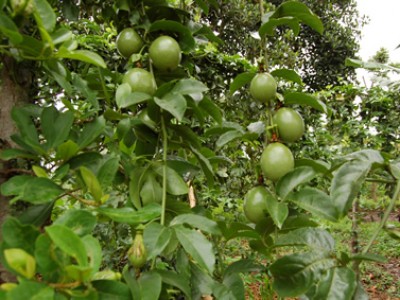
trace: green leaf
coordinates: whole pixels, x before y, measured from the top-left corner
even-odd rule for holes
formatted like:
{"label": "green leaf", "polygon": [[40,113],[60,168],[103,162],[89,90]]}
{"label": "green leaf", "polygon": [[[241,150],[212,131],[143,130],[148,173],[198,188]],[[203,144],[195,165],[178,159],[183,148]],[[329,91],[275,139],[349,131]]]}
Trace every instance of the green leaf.
{"label": "green leaf", "polygon": [[293,17],[297,18],[297,19],[322,35],[324,29],[323,24],[319,17],[314,14],[305,4],[298,1],[286,1],[279,6],[275,11],[272,16],[272,18]]}
{"label": "green leaf", "polygon": [[140,288],[141,300],[152,300],[159,299],[159,297],[161,293],[162,283],[162,279],[161,275],[155,272],[145,272],[147,273],[142,273],[138,281]]}
{"label": "green leaf", "polygon": [[102,248],[100,243],[97,239],[90,235],[87,235],[82,238],[86,251],[87,255],[89,259],[89,265],[91,270],[91,274],[92,276],[97,272],[98,272],[101,266],[102,262]]}
{"label": "green leaf", "polygon": [[357,299],[359,298],[353,298],[357,285],[356,274],[351,269],[344,267],[338,267],[329,270],[326,276],[319,282],[313,295],[312,294],[312,299],[323,299],[332,300],[341,299],[346,300]]}
{"label": "green leaf", "polygon": [[6,299],[28,299],[32,300],[49,299],[54,299],[54,290],[50,287],[43,283],[32,281],[28,281],[24,280],[19,283],[16,288],[12,289],[8,294]]}
{"label": "green leaf", "polygon": [[39,205],[33,205],[29,207],[23,212],[18,216],[18,220],[22,223],[25,224],[29,224],[35,226],[40,227],[46,222],[49,220],[54,206],[55,201]]}
{"label": "green leaf", "polygon": [[272,219],[278,228],[280,229],[288,216],[289,212],[288,207],[286,203],[278,202],[278,200],[274,197],[269,197],[267,203],[267,210]]}
{"label": "green leaf", "polygon": [[199,162],[202,169],[207,179],[208,184],[211,189],[214,185],[214,172],[209,160],[199,151],[196,149],[192,147],[190,147],[190,148],[192,152],[196,157]]}
{"label": "green leaf", "polygon": [[8,217],[4,222],[1,229],[2,231],[2,241],[10,248],[19,248],[24,250],[33,256],[34,251],[34,247],[36,238],[38,237],[40,233],[37,228],[30,225],[21,224],[18,219],[12,217]]}
{"label": "green leaf", "polygon": [[73,33],[69,30],[66,28],[60,28],[51,34],[50,35],[52,39],[54,45],[60,44],[73,39]]}
{"label": "green leaf", "polygon": [[179,80],[174,87],[171,92],[180,94],[184,95],[188,95],[198,93],[202,93],[207,91],[208,87],[201,82],[193,78],[185,78]]}
{"label": "green leaf", "polygon": [[190,214],[181,214],[176,217],[171,221],[170,226],[174,226],[184,224],[190,225],[191,227],[195,229],[199,229],[202,231],[212,234],[217,235],[221,235],[221,232],[216,222],[212,220],[200,215]]}
{"label": "green leaf", "polygon": [[79,149],[79,146],[74,142],[70,140],[68,140],[57,147],[56,156],[56,158],[65,161],[67,161],[78,153]]}
{"label": "green leaf", "polygon": [[[188,194],[188,187],[187,185],[181,176],[173,169],[167,166],[167,192],[172,195],[184,195]],[[162,177],[163,175],[163,166],[161,165],[162,166],[157,166],[154,170],[158,175]]]}
{"label": "green leaf", "polygon": [[382,64],[377,62],[371,61],[366,61],[366,62],[361,60],[349,58],[346,58],[345,62],[345,66],[349,67],[362,68],[369,70],[391,70],[396,72],[400,72],[400,69],[396,67],[391,66],[387,64]]}
{"label": "green leaf", "polygon": [[177,288],[185,294],[186,298],[187,299],[191,299],[191,291],[189,283],[189,278],[185,278],[180,275],[172,271],[162,270],[157,270],[157,273],[161,275],[163,283],[170,285]]}
{"label": "green leaf", "polygon": [[345,216],[350,208],[355,198],[358,194],[364,181],[370,170],[371,166],[370,162],[364,161],[353,160],[348,162],[344,164],[338,169],[334,175],[331,185],[331,197],[334,205],[339,213],[341,217]]}
{"label": "green leaf", "polygon": [[332,258],[329,252],[318,251],[318,252],[297,253],[285,256],[275,261],[270,267],[270,271],[274,277],[273,287],[280,297],[296,297],[301,295],[308,291],[315,282],[320,278],[322,273],[336,265],[336,260]]}
{"label": "green leaf", "polygon": [[97,66],[101,68],[107,68],[107,66],[104,61],[102,57],[96,53],[88,50],[78,50],[70,51],[65,48],[63,48],[54,56],[58,58],[63,58],[77,60],[91,64]]}
{"label": "green leaf", "polygon": [[55,253],[60,254],[54,251],[54,246],[49,236],[41,234],[36,240],[35,243],[35,251],[34,253],[38,268],[38,272],[40,273],[44,280],[52,282],[57,281],[61,275],[62,270],[59,267],[59,262],[54,254]]}
{"label": "green leaf", "polygon": [[35,177],[30,176],[26,175],[18,175],[13,177],[1,185],[1,189],[0,190],[2,195],[5,196],[14,196],[18,195],[20,198],[23,194],[23,193],[25,186],[29,181],[34,179]]}
{"label": "green leaf", "polygon": [[335,246],[335,242],[333,238],[326,230],[319,228],[300,228],[287,233],[279,235],[274,245],[278,247],[287,246],[307,246],[316,250],[333,251]]}
{"label": "green leaf", "polygon": [[95,174],[89,169],[83,166],[80,167],[80,172],[83,180],[87,189],[91,194],[96,202],[100,202],[102,201],[103,193],[101,186]]}
{"label": "green leaf", "polygon": [[301,77],[298,73],[293,70],[284,68],[280,69],[277,69],[271,72],[271,75],[275,77],[283,78],[284,80],[289,81],[296,83],[300,85],[303,85],[303,82]]}
{"label": "green leaf", "polygon": [[291,194],[288,200],[294,203],[301,208],[312,213],[317,216],[327,220],[336,222],[338,220],[339,216],[338,212],[333,202],[329,196],[323,192],[317,189],[306,187],[298,192]]}
{"label": "green leaf", "polygon": [[286,105],[291,105],[296,104],[304,106],[309,106],[313,108],[330,116],[331,112],[325,104],[313,95],[301,92],[292,92],[284,94],[284,101]]}
{"label": "green leaf", "polygon": [[27,202],[38,204],[49,202],[55,199],[62,194],[63,190],[61,187],[56,184],[51,180],[46,178],[39,177],[35,178],[29,180],[24,186],[23,194],[21,195],[21,199]]}
{"label": "green leaf", "polygon": [[140,190],[140,194],[142,205],[145,206],[150,203],[161,203],[163,192],[163,190],[160,184],[156,179],[153,173],[148,173],[145,178]]}
{"label": "green leaf", "polygon": [[180,39],[179,41],[182,51],[186,52],[190,52],[195,46],[195,41],[188,27],[178,22],[169,20],[159,20],[154,22],[153,22],[150,27],[150,32],[161,30],[162,31],[169,31],[178,32],[180,35]]}
{"label": "green leaf", "polygon": [[46,31],[51,32],[54,30],[56,23],[56,16],[53,9],[49,3],[45,0],[34,0],[35,2],[36,10],[34,14],[36,21],[37,22],[39,26],[43,26],[44,27]]}
{"label": "green leaf", "polygon": [[260,273],[261,271],[265,269],[265,267],[255,262],[254,260],[250,259],[242,259],[232,263],[225,269],[224,273],[224,277],[229,275],[233,273],[242,273],[244,274],[254,272]]}
{"label": "green leaf", "polygon": [[260,235],[252,228],[244,224],[240,223],[233,223],[228,226],[224,223],[219,222],[219,226],[225,239],[228,241],[235,238],[239,237],[243,237],[255,239],[261,239]]}
{"label": "green leaf", "polygon": [[18,108],[14,107],[12,110],[11,115],[14,122],[15,122],[23,140],[31,146],[33,146],[40,147],[38,133],[35,125],[32,119],[31,113],[29,111],[22,108]]}
{"label": "green leaf", "polygon": [[[129,107],[133,105],[142,103],[152,98],[152,96],[146,93],[140,92],[131,92],[128,94],[118,95],[118,91],[117,89],[117,94],[116,101],[119,108],[125,108]],[[128,83],[123,84],[124,85]],[[121,85],[119,88],[120,89]]]}
{"label": "green leaf", "polygon": [[111,186],[113,182],[118,171],[119,167],[120,158],[115,156],[116,157],[111,157],[104,161],[98,172],[98,173],[97,177],[100,184],[103,188],[104,189]]}
{"label": "green leaf", "polygon": [[53,224],[53,225],[46,227],[45,230],[47,232],[54,244],[71,257],[75,258],[79,265],[84,267],[88,266],[88,262],[85,245],[81,239],[69,228],[65,226],[61,225]]}
{"label": "green leaf", "polygon": [[[245,298],[245,289],[244,282],[242,278],[239,274],[235,273],[231,273],[231,274],[225,277],[224,276],[223,283],[224,287],[226,287],[226,288],[230,295],[229,294],[230,299],[240,300],[244,300]],[[217,294],[214,288],[214,292],[217,296]],[[224,298],[219,298],[222,299]]]}
{"label": "green leaf", "polygon": [[74,113],[69,111],[62,113],[58,112],[57,109],[51,106],[43,109],[41,117],[41,124],[42,132],[46,140],[48,149],[54,148],[58,146],[62,143],[68,138],[74,119]]}
{"label": "green leaf", "polygon": [[170,241],[172,235],[172,231],[170,228],[166,227],[154,222],[147,225],[144,230],[143,237],[146,249],[148,249],[148,259],[154,258],[161,254],[168,245]]}
{"label": "green leaf", "polygon": [[164,95],[162,99],[155,97],[154,99],[155,103],[161,108],[167,111],[173,115],[178,121],[182,121],[184,115],[187,108],[187,102],[183,95],[182,94],[174,93],[175,92],[171,92]]}
{"label": "green leaf", "polygon": [[88,234],[91,234],[93,230],[97,223],[96,217],[88,211],[81,209],[77,210],[76,208],[68,210],[56,219],[53,224],[66,226],[74,232],[78,236],[82,237]]}
{"label": "green leaf", "polygon": [[146,223],[153,220],[157,218],[161,215],[161,208],[159,204],[152,203],[138,210],[136,210],[127,207],[123,208],[111,208],[103,207],[97,208],[98,212],[108,217],[114,221],[120,223],[126,223],[132,225],[140,224],[142,223]]}
{"label": "green leaf", "polygon": [[296,18],[289,16],[285,17],[277,18],[271,18],[266,22],[259,28],[259,34],[262,38],[266,35],[268,35],[273,36],[275,32],[276,27],[283,25],[290,27],[295,35],[298,35],[300,31],[300,27],[299,20]]}
{"label": "green leaf", "polygon": [[23,41],[23,37],[19,32],[19,30],[11,18],[10,18],[1,11],[0,12],[0,30],[4,35],[5,36],[10,39],[10,41],[14,44],[18,44],[22,42]]}
{"label": "green leaf", "polygon": [[291,191],[292,191],[298,186],[304,183],[306,183],[313,179],[318,173],[311,167],[304,166],[302,167],[298,167],[284,176],[277,182],[276,189],[277,195],[283,199],[285,199]]}
{"label": "green leaf", "polygon": [[84,148],[94,141],[104,130],[106,126],[106,123],[104,117],[100,116],[101,117],[96,118],[92,123],[86,124],[81,133],[77,142],[78,145],[80,149]]}
{"label": "green leaf", "polygon": [[225,145],[230,142],[243,136],[243,134],[241,131],[235,130],[231,130],[224,133],[220,136],[216,142],[216,147],[219,148],[223,147]]}
{"label": "green leaf", "polygon": [[[127,98],[128,100],[131,93],[131,88],[129,84],[127,83],[123,83],[119,85],[116,91],[116,95],[115,97],[117,106],[118,106],[120,109]],[[130,105],[128,105],[124,107],[128,107]]]}
{"label": "green leaf", "polygon": [[191,272],[190,281],[191,279],[191,285],[192,299],[200,299],[205,296],[212,296],[215,283],[215,282],[210,275],[203,270],[196,264],[190,262]]}
{"label": "green leaf", "polygon": [[385,161],[380,152],[376,150],[368,149],[364,149],[366,150],[362,150],[351,153],[341,158],[342,159],[349,161],[350,160],[358,160],[368,162],[371,164],[382,165],[386,162]]}
{"label": "green leaf", "polygon": [[230,85],[230,93],[231,95],[238,90],[247,84],[250,83],[256,74],[257,73],[249,72],[245,72],[247,73],[242,73],[236,76],[235,78]]}
{"label": "green leaf", "polygon": [[199,139],[199,135],[193,132],[188,126],[179,124],[177,125],[169,125],[170,128],[178,135],[182,138],[182,142],[189,144],[198,149],[202,148],[201,147],[201,142],[203,142]]}
{"label": "green leaf", "polygon": [[204,97],[203,97],[202,101],[199,102],[198,106],[201,110],[205,112],[213,118],[217,123],[221,124],[223,120],[222,118],[222,114],[221,110],[218,105],[215,104],[211,99],[206,96]]}
{"label": "green leaf", "polygon": [[357,254],[351,255],[350,259],[352,260],[361,261],[369,261],[381,263],[385,263],[387,262],[387,258],[383,256],[377,254],[369,253],[361,253]]}
{"label": "green leaf", "polygon": [[[127,285],[119,281],[111,280],[96,280],[91,283],[97,292],[99,298],[97,299],[102,300],[110,299],[127,300],[131,300],[132,298],[130,291]],[[96,299],[98,298],[93,298]]]}
{"label": "green leaf", "polygon": [[182,226],[175,226],[174,229],[177,237],[179,241],[187,253],[192,256],[195,261],[203,268],[207,270],[211,275],[214,270],[215,261],[215,257],[211,242],[203,235],[199,232],[195,230],[186,228]]}
{"label": "green leaf", "polygon": [[[392,175],[398,180],[400,180],[400,161],[396,161],[394,162],[390,162],[389,167],[389,169]],[[1,158],[1,154],[0,156]]]}
{"label": "green leaf", "polygon": [[0,152],[0,159],[6,161],[13,159],[20,158],[24,158],[34,160],[38,157],[29,152],[21,149],[2,149]]}
{"label": "green leaf", "polygon": [[328,173],[331,167],[332,166],[328,163],[324,161],[318,160],[307,159],[303,158],[305,159],[296,159],[295,162],[295,167],[306,166],[313,168],[316,172],[323,174],[324,174]]}
{"label": "green leaf", "polygon": [[19,274],[28,279],[32,279],[36,273],[36,262],[34,257],[22,249],[16,248],[9,248],[4,250],[4,256],[8,266]]}

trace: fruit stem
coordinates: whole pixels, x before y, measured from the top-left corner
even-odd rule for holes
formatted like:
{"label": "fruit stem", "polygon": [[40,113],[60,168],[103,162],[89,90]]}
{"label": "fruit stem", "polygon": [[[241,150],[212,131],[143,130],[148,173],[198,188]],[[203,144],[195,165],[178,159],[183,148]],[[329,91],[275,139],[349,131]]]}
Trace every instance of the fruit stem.
{"label": "fruit stem", "polygon": [[163,171],[162,192],[162,207],[160,224],[163,225],[165,224],[166,202],[167,198],[167,155],[168,139],[165,121],[161,110],[161,127],[162,131],[163,149]]}
{"label": "fruit stem", "polygon": [[398,179],[396,185],[395,190],[393,194],[393,196],[390,202],[388,207],[385,212],[379,225],[379,226],[371,238],[367,246],[363,249],[362,253],[364,254],[368,252],[371,247],[382,229],[385,225],[390,215],[390,213],[393,209],[400,194],[400,179]]}

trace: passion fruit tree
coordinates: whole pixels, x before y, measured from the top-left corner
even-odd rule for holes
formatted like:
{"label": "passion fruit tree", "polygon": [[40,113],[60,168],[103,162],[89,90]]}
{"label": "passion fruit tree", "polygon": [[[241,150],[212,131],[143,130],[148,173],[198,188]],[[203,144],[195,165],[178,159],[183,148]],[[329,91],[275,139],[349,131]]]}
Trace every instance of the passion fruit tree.
{"label": "passion fruit tree", "polygon": [[[248,62],[245,72],[236,76],[226,94],[235,94],[246,90],[255,98],[247,100],[265,113],[246,128],[226,118],[213,91],[217,85],[206,85],[200,69],[210,67],[197,61],[212,54],[222,41],[201,21],[201,16],[218,9],[217,1],[195,1],[190,5],[183,1],[88,1],[75,6],[73,2],[37,0],[21,5],[0,1],[1,57],[21,66],[27,63],[34,72],[30,104],[13,107],[11,115],[16,127],[0,157],[7,169],[4,173],[8,180],[0,186],[2,197],[6,197],[13,211],[3,223],[0,255],[1,265],[15,277],[0,285],[0,298],[9,299],[200,299],[245,299],[245,284],[241,274],[259,272],[268,279],[272,291],[282,297],[306,296],[311,299],[322,299],[332,295],[345,299],[360,298],[364,290],[351,265],[364,260],[378,260],[369,250],[374,239],[358,254],[337,252],[331,234],[317,224],[319,220],[336,221],[346,215],[363,183],[371,172],[385,177],[388,184],[396,184],[394,202],[399,194],[400,164],[383,157],[378,151],[364,150],[327,162],[303,159],[290,150],[292,144],[299,141],[306,129],[302,118],[292,107],[308,107],[314,113],[330,115],[330,109],[314,95],[285,89],[286,83],[301,83],[301,77],[293,70],[269,67],[265,41],[267,36],[275,34],[277,26],[288,25],[296,35],[303,24],[321,33],[323,29],[321,21],[301,2],[287,1],[272,11],[264,12],[268,5],[260,4],[260,70]],[[232,160],[221,155],[221,149],[238,140],[260,146],[258,185],[242,192],[244,215],[229,223],[214,214],[211,206],[202,205],[203,194],[221,189],[220,168],[230,166]],[[224,249],[234,239],[247,243],[250,247],[245,257],[226,260]],[[329,192],[319,188],[312,182],[316,178],[330,182]],[[293,254],[278,250],[283,247],[299,247]],[[263,260],[253,259],[258,254]]]}

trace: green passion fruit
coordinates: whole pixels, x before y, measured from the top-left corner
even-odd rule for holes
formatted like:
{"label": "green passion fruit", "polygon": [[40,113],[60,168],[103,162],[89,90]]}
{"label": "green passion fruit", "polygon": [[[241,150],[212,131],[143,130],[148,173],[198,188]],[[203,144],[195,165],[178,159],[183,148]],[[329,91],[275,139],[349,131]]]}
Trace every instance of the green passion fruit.
{"label": "green passion fruit", "polygon": [[280,108],[276,113],[273,118],[274,123],[277,125],[280,139],[286,142],[293,142],[301,138],[304,133],[305,127],[303,119],[300,114],[296,111],[290,108]]}
{"label": "green passion fruit", "polygon": [[250,83],[250,93],[253,98],[263,103],[267,103],[273,101],[276,97],[277,88],[277,84],[274,78],[271,74],[267,73],[261,73],[254,76]]}
{"label": "green passion fruit", "polygon": [[177,41],[171,37],[167,36],[160,36],[155,40],[151,43],[149,50],[149,55],[153,64],[158,70],[163,71],[171,71],[175,70],[178,66],[181,60],[181,50],[179,45]]}
{"label": "green passion fruit", "polygon": [[261,168],[266,178],[267,178],[273,181],[276,181],[283,176],[289,172],[294,169],[294,158],[289,148],[284,145],[280,143],[272,143],[267,146],[263,152],[261,156]]}
{"label": "green passion fruit", "polygon": [[243,210],[246,217],[250,222],[257,224],[266,219],[267,215],[267,207],[268,199],[273,196],[262,186],[258,186],[251,189],[247,192],[244,198]]}
{"label": "green passion fruit", "polygon": [[155,80],[152,74],[149,72],[143,69],[139,68],[133,68],[128,71],[124,76],[122,81],[129,84],[131,88],[132,92],[141,92],[146,93],[150,95],[153,95],[157,89]]}
{"label": "green passion fruit", "polygon": [[142,39],[136,31],[132,28],[126,28],[120,32],[116,40],[117,51],[118,50],[120,54],[126,58],[130,57],[132,54],[137,53],[140,51],[143,46],[143,41]]}

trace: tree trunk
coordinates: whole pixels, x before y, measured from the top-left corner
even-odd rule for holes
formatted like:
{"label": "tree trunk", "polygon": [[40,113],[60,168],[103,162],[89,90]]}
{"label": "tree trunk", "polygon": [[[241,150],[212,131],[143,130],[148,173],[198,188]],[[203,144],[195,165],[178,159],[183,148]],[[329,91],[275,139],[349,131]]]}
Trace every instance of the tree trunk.
{"label": "tree trunk", "polygon": [[[2,64],[0,72],[0,151],[7,148],[14,147],[15,145],[11,139],[11,135],[16,132],[16,127],[11,117],[11,111],[14,106],[18,106],[28,102],[29,96],[28,92],[32,81],[30,76],[31,72],[27,69],[18,65],[11,57],[0,57],[2,60]],[[8,179],[9,175],[8,170],[14,167],[14,162],[10,161],[4,161],[0,160],[0,185]],[[8,199],[0,193],[0,226],[1,226],[8,212]],[[0,283],[12,280],[9,273],[5,271],[0,264]],[[2,239],[2,233],[0,229],[0,242]]]}

